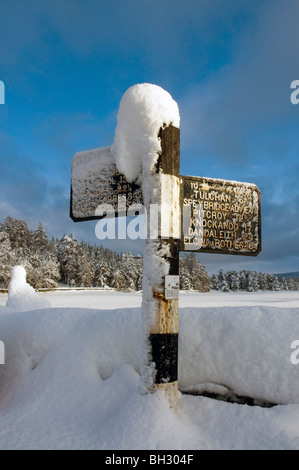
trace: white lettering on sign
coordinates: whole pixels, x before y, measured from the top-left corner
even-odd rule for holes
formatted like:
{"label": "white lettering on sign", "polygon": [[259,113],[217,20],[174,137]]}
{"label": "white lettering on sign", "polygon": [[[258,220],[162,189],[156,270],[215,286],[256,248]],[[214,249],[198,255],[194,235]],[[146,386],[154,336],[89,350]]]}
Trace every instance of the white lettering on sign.
{"label": "white lettering on sign", "polygon": [[171,300],[178,299],[179,297],[179,276],[177,275],[168,275],[166,276],[165,277],[165,299],[167,300]]}
{"label": "white lettering on sign", "polygon": [[258,189],[254,184],[188,176],[182,178],[181,198],[183,210],[183,226],[181,251],[191,251],[214,252],[233,254],[256,255],[261,251],[260,230],[260,194]]}

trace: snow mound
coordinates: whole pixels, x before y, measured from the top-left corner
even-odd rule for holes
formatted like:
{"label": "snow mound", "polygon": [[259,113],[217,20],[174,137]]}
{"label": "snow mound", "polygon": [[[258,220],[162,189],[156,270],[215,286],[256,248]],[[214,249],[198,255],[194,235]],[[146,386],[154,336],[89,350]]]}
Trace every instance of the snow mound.
{"label": "snow mound", "polygon": [[[0,338],[5,345],[5,365],[0,365],[0,450],[35,449],[137,450],[194,449],[299,449],[299,381],[298,366],[289,360],[292,353],[291,342],[299,337],[298,306],[298,293],[281,293],[242,295],[242,302],[255,302],[256,295],[263,296],[265,305],[219,306],[239,298],[233,294],[191,294],[181,295],[183,306],[180,310],[179,357],[178,377],[180,390],[177,414],[170,410],[167,402],[161,394],[140,394],[140,367],[143,339],[141,308],[136,306],[136,296],[114,292],[80,293],[71,290],[67,293],[59,292],[49,294],[53,306],[52,310],[30,311],[25,315],[0,306]],[[268,408],[227,403],[196,395],[198,393],[245,396],[256,400],[285,405]],[[97,296],[97,308],[85,307],[91,294]],[[294,303],[293,307],[280,306],[286,296]],[[54,294],[60,306],[68,298],[68,307],[55,307]],[[214,299],[213,305],[201,307],[210,298]],[[275,300],[281,303],[279,307],[270,304]]]}
{"label": "snow mound", "polygon": [[146,83],[135,85],[129,88],[123,96],[120,103],[115,134],[115,139],[112,148],[115,154],[115,159],[118,170],[125,175],[127,179],[131,182],[139,178],[141,184],[140,176],[143,172],[146,176],[151,172],[157,160],[157,155],[161,148],[158,134],[160,128],[171,124],[176,127],[180,127],[180,117],[177,103],[173,100],[170,94],[162,88],[156,85]]}
{"label": "snow mound", "polygon": [[14,266],[11,271],[11,280],[8,287],[8,299],[6,305],[8,307],[18,311],[23,311],[39,309],[44,308],[50,308],[51,306],[49,302],[36,293],[33,287],[29,285],[26,281],[26,269],[22,266]]}

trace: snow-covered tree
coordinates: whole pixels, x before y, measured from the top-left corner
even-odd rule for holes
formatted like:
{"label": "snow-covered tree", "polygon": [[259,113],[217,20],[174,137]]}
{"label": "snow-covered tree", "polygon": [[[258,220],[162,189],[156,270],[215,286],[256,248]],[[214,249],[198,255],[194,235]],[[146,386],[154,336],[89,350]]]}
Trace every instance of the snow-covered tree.
{"label": "snow-covered tree", "polygon": [[187,291],[192,290],[192,281],[188,267],[187,267],[185,262],[185,258],[180,258],[179,272],[180,278],[180,288],[181,290],[185,290]]}
{"label": "snow-covered tree", "polygon": [[116,253],[108,249],[104,249],[102,245],[98,247],[92,247],[92,254],[94,266],[94,276],[93,285],[97,287],[111,287],[113,280],[113,274],[116,268],[118,261],[118,257]]}
{"label": "snow-covered tree", "polygon": [[76,256],[77,267],[76,271],[75,284],[76,286],[93,287],[94,271],[93,260],[89,253],[88,247],[83,243],[81,243],[78,248],[78,252]]}
{"label": "snow-covered tree", "polygon": [[213,289],[218,291],[219,289],[220,291],[219,280],[218,274],[212,274],[211,280],[212,288]]}
{"label": "snow-covered tree", "polygon": [[36,288],[45,287],[55,287],[57,281],[60,277],[59,270],[59,265],[56,254],[50,250],[46,232],[40,222],[38,229],[34,233],[30,232],[25,221],[7,217],[3,224],[1,224],[1,230],[2,248],[6,254],[1,256],[3,264],[2,271],[6,280],[1,281],[7,285],[7,273],[9,273],[12,265],[21,265],[27,270],[27,278],[31,285]]}
{"label": "snow-covered tree", "polygon": [[78,257],[79,253],[78,244],[77,240],[71,235],[67,235],[65,234],[58,244],[58,259],[60,263],[60,266],[62,282],[69,286],[76,286],[77,275],[78,263]]}
{"label": "snow-covered tree", "polygon": [[37,230],[32,234],[31,241],[31,245],[33,249],[34,250],[39,252],[48,251],[49,249],[49,243],[47,234],[41,222],[40,221]]}
{"label": "snow-covered tree", "polygon": [[0,285],[6,287],[8,286],[10,279],[11,268],[16,264],[15,256],[11,248],[11,245],[8,233],[5,231],[0,231]]}
{"label": "snow-covered tree", "polygon": [[249,292],[253,292],[258,291],[259,287],[258,282],[258,277],[256,272],[249,271],[247,275],[247,291]]}
{"label": "snow-covered tree", "polygon": [[222,269],[219,272],[218,276],[219,278],[219,290],[222,292],[228,292],[229,290],[229,284],[227,280],[226,276]]}
{"label": "snow-covered tree", "polygon": [[266,290],[268,289],[267,276],[263,273],[258,273],[258,284],[259,290]]}
{"label": "snow-covered tree", "polygon": [[26,221],[10,218],[12,217],[7,217],[1,225],[1,231],[5,231],[9,236],[10,241],[12,250],[18,251],[21,254],[25,256],[28,252],[31,243],[31,239],[32,235],[28,228]]}
{"label": "snow-covered tree", "polygon": [[240,273],[235,271],[233,271],[228,273],[227,272],[227,276],[230,290],[235,291],[239,291],[240,289]]}
{"label": "snow-covered tree", "polygon": [[40,222],[37,230],[32,234],[31,241],[30,250],[27,257],[27,260],[30,265],[27,268],[27,278],[30,284],[35,288],[48,288],[57,286],[57,282],[60,278],[60,273],[59,264],[56,253],[54,253],[48,240],[47,234],[41,222]]}
{"label": "snow-covered tree", "polygon": [[181,281],[181,287],[198,291],[202,292],[206,292],[210,290],[211,286],[211,281],[204,268],[196,257],[195,253],[189,253],[180,258],[180,276],[184,275]]}
{"label": "snow-covered tree", "polygon": [[276,291],[280,290],[280,282],[278,277],[273,274],[267,274],[267,285],[268,285],[267,289],[269,290]]}
{"label": "snow-covered tree", "polygon": [[116,269],[113,276],[112,287],[114,287],[118,290],[125,290],[132,291],[141,290],[142,286],[142,274],[143,262],[142,257],[138,256],[134,256],[130,253],[123,253],[120,258]]}
{"label": "snow-covered tree", "polygon": [[283,283],[282,284],[284,289],[287,290],[296,290],[296,284],[294,279],[290,277],[285,277],[282,279]]}

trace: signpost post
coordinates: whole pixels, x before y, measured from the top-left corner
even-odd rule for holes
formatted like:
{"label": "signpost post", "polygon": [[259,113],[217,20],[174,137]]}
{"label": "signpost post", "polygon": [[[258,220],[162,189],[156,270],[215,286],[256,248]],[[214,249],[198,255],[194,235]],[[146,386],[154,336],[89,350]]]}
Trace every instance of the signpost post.
{"label": "signpost post", "polygon": [[[159,136],[162,150],[157,159],[156,170],[156,187],[148,190],[145,198],[140,186],[135,183],[128,183],[127,179],[117,169],[112,157],[110,147],[89,152],[81,152],[74,157],[72,171],[71,206],[70,215],[74,222],[104,218],[104,211],[115,216],[124,215],[133,204],[144,205],[147,218],[143,271],[143,321],[145,333],[144,361],[142,369],[143,382],[148,391],[164,390],[171,407],[176,408],[178,387],[179,263],[179,251],[188,251],[255,256],[261,251],[261,222],[260,193],[257,187],[253,184],[190,176],[179,176],[180,154],[180,130],[170,125],[160,129]],[[152,212],[158,216],[153,229]],[[121,210],[118,202],[122,203]]]}
{"label": "signpost post", "polygon": [[148,214],[150,210],[150,205],[155,204],[159,207],[159,218],[158,223],[159,227],[157,240],[151,238],[151,219],[147,217],[147,234],[144,250],[143,309],[143,320],[147,337],[145,341],[147,353],[145,359],[145,372],[150,365],[155,363],[155,371],[153,375],[153,382],[147,380],[147,373],[144,374],[144,381],[151,390],[159,389],[164,391],[171,407],[176,408],[178,391],[178,333],[179,319],[178,315],[179,307],[179,240],[181,235],[180,230],[180,178],[179,174],[180,154],[180,132],[178,128],[171,126],[160,129],[161,147],[162,151],[158,159],[156,170],[157,178],[160,183],[160,191],[152,190],[146,208]]}

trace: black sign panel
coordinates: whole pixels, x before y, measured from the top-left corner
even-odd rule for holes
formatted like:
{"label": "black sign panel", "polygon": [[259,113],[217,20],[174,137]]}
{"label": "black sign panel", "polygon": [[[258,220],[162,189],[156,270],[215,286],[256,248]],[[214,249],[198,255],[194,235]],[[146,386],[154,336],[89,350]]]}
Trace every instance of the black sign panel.
{"label": "black sign panel", "polygon": [[248,183],[242,183],[217,179],[181,176],[181,192],[182,230],[180,251],[207,252],[211,253],[249,255],[256,256],[261,250],[261,215],[260,192],[255,185]]}
{"label": "black sign panel", "polygon": [[133,205],[138,205],[142,204],[142,194],[141,187],[135,183],[129,183],[124,175],[119,172],[115,165],[110,165],[105,172],[100,173],[96,176],[80,180],[79,178],[72,178],[71,199],[71,208],[70,215],[74,222],[89,220],[101,219],[106,216],[107,212],[111,212],[111,215],[119,216],[120,215],[126,215],[126,211]]}

